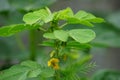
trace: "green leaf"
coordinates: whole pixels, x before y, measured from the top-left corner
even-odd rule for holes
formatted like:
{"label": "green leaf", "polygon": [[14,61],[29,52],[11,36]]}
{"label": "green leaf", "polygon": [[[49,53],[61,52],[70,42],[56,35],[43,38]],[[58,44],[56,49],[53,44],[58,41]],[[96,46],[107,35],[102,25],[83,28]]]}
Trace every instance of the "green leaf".
{"label": "green leaf", "polygon": [[88,15],[83,18],[83,19],[93,23],[100,23],[105,22],[103,18],[95,17],[93,14],[89,13],[88,14]]}
{"label": "green leaf", "polygon": [[83,49],[87,49],[92,47],[91,46],[90,44],[81,44],[78,42],[74,41],[70,41],[68,42],[67,43],[67,47],[70,48],[72,48]]}
{"label": "green leaf", "polygon": [[69,33],[70,37],[71,37],[76,41],[80,43],[87,43],[94,39],[95,37],[95,32],[89,29],[72,29],[74,30],[70,30]]}
{"label": "green leaf", "polygon": [[44,20],[45,23],[47,23],[53,20],[54,14],[49,14],[48,17],[47,16]]}
{"label": "green leaf", "polygon": [[38,76],[41,72],[41,68],[40,64],[37,63],[32,61],[26,61],[18,65],[15,65],[9,69],[2,71],[0,73],[1,77],[0,75],[0,80],[25,80],[29,77],[34,77]]}
{"label": "green leaf", "polygon": [[[27,66],[32,69],[31,70],[30,72],[29,70],[28,77],[37,77],[41,72],[41,68],[40,64],[37,63],[32,61],[24,61],[26,62],[22,62],[21,65],[23,66]],[[33,69],[34,69],[34,70],[33,71]]]}
{"label": "green leaf", "polygon": [[62,30],[56,30],[52,33],[46,33],[42,36],[49,39],[58,39],[65,42],[66,40],[67,42],[68,36],[69,36],[67,32]]}
{"label": "green leaf", "polygon": [[96,18],[88,20],[88,21],[95,23],[100,23],[105,22],[105,20],[101,18]]}
{"label": "green leaf", "polygon": [[81,19],[88,20],[96,18],[93,14],[89,13],[87,13],[87,15]]}
{"label": "green leaf", "polygon": [[78,11],[74,16],[76,18],[77,18],[81,19],[87,16],[89,14],[87,12],[80,10],[82,11]]}
{"label": "green leaf", "polygon": [[27,78],[27,74],[29,71],[29,69],[27,67],[18,65],[16,65],[7,70],[1,72],[0,74],[1,76],[0,75],[0,80],[25,80]]}
{"label": "green leaf", "polygon": [[77,18],[71,17],[73,18],[68,18],[68,20],[67,20],[69,24],[81,24],[86,26],[93,27],[94,25],[88,21],[86,20],[82,20],[81,18],[81,20]]}
{"label": "green leaf", "polygon": [[[28,13],[29,14],[24,15],[23,20],[26,24],[33,24],[37,22],[46,22],[46,17],[48,20],[48,18],[50,14],[47,10],[43,9],[40,9],[40,10]],[[51,19],[47,21],[49,21],[53,18],[49,18]],[[43,25],[42,23],[41,25]]]}
{"label": "green leaf", "polygon": [[55,30],[54,33],[55,37],[60,40],[66,42],[68,38],[68,36],[69,36],[67,31],[59,30]]}
{"label": "green leaf", "polygon": [[104,19],[96,17],[92,14],[90,13],[88,13],[84,11],[80,11],[78,12],[72,17],[67,18],[68,23],[71,24],[81,24],[87,26],[92,27],[95,26],[91,23],[100,23],[104,22]]}
{"label": "green leaf", "polygon": [[42,70],[42,74],[40,74],[40,76],[46,78],[55,76],[54,75],[55,71],[51,68],[45,68]]}
{"label": "green leaf", "polygon": [[39,27],[40,26],[33,26],[22,24],[18,24],[16,25],[4,26],[1,28],[0,29],[0,36],[4,36],[2,37],[6,36],[10,36],[16,33],[26,30],[35,29]]}
{"label": "green leaf", "polygon": [[55,17],[54,16],[55,20],[60,20],[58,19],[63,20],[65,20],[70,17],[72,17],[74,13],[73,13],[72,9],[68,7],[68,8],[61,10],[58,12],[56,12],[54,13]]}
{"label": "green leaf", "polygon": [[45,38],[52,39],[56,39],[55,35],[52,33],[46,33],[42,36]]}

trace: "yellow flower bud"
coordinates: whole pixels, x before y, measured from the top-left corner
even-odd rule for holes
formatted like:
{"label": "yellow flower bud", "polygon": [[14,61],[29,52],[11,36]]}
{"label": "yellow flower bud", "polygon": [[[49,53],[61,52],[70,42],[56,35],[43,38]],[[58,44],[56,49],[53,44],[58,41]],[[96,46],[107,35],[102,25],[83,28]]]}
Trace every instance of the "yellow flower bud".
{"label": "yellow flower bud", "polygon": [[54,58],[50,59],[48,62],[48,66],[51,67],[52,67],[57,70],[58,68],[59,70],[59,64],[58,66],[59,60],[60,59]]}

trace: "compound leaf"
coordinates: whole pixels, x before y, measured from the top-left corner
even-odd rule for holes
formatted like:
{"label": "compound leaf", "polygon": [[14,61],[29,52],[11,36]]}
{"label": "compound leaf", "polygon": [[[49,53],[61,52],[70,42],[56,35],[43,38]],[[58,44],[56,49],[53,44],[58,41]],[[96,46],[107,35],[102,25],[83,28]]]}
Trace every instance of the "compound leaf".
{"label": "compound leaf", "polygon": [[88,13],[84,11],[78,11],[72,18],[72,16],[68,18],[67,19],[68,23],[71,24],[81,24],[87,26],[92,27],[95,26],[91,23],[100,23],[104,22],[104,19],[96,17],[92,14],[90,13]]}

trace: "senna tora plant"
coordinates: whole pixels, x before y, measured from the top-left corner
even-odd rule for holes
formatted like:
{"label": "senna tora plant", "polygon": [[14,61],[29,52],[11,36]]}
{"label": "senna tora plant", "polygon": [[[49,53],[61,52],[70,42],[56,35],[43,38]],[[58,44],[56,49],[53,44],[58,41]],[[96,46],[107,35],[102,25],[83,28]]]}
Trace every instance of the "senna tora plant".
{"label": "senna tora plant", "polygon": [[[14,65],[8,69],[1,71],[0,72],[0,80],[89,80],[85,75],[85,73],[89,72],[89,70],[95,66],[95,63],[90,61],[92,57],[90,54],[86,54],[86,50],[90,49],[92,45],[90,43],[95,37],[96,36],[94,31],[91,28],[94,26],[93,23],[100,23],[104,22],[104,19],[97,17],[92,14],[81,10],[76,13],[73,12],[71,8],[67,8],[59,11],[53,12],[50,11],[49,8],[44,8],[39,10],[31,12],[30,12],[24,15],[23,20],[26,23],[22,24],[17,24],[8,26],[4,26],[0,28],[0,36],[2,37],[14,35],[16,33],[26,30],[38,30],[38,29],[44,33],[43,36],[45,39],[41,45],[44,46],[50,47],[53,49],[46,55],[47,60],[44,60],[44,59],[40,62],[31,61],[31,60],[24,61],[19,64]],[[73,25],[80,24],[89,27],[81,28],[81,27],[73,29],[66,29],[65,27],[70,25],[72,24]]]}

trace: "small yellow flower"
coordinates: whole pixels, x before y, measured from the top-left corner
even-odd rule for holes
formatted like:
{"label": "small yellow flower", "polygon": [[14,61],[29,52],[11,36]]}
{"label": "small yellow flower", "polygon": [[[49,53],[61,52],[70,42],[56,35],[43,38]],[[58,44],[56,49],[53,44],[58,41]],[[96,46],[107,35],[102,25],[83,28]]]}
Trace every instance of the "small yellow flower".
{"label": "small yellow flower", "polygon": [[60,59],[54,58],[50,59],[48,62],[48,66],[51,67],[52,67],[57,70],[58,68],[59,70],[59,64],[58,66],[59,60]]}

